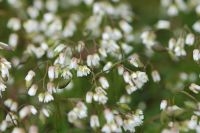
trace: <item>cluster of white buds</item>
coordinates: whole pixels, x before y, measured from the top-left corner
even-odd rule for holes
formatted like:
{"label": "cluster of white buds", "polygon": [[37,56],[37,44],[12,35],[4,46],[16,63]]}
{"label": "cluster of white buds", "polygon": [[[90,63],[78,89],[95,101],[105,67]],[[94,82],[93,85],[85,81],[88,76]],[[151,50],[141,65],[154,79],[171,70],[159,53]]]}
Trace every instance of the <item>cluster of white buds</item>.
{"label": "cluster of white buds", "polygon": [[78,102],[76,106],[76,107],[73,108],[68,114],[68,120],[70,123],[74,123],[75,122],[79,119],[83,119],[83,118],[87,117],[88,113],[87,115],[87,109],[86,105],[82,102]]}

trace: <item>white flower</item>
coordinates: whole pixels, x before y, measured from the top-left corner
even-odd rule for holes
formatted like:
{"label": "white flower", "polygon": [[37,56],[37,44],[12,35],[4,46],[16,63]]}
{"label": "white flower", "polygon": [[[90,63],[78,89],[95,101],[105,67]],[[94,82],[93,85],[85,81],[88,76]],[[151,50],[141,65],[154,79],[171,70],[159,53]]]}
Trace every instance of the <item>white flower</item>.
{"label": "white flower", "polygon": [[69,70],[65,69],[64,69],[61,75],[64,79],[68,79],[72,78],[72,74]]}
{"label": "white flower", "polygon": [[15,31],[17,31],[21,29],[21,24],[20,19],[16,18],[13,18],[9,19],[9,20],[7,24],[7,27]]}
{"label": "white flower", "polygon": [[75,122],[78,118],[77,113],[76,115],[76,111],[75,113],[73,110],[69,112],[68,115],[68,121],[71,123]]}
{"label": "white flower", "polygon": [[120,28],[124,31],[123,32],[127,33],[131,33],[133,29],[131,25],[125,21],[123,20],[119,22],[119,24]]}
{"label": "white flower", "polygon": [[18,123],[17,119],[18,121],[18,117],[14,114],[12,112],[8,112],[5,119],[7,121],[5,122],[11,123],[16,125]]}
{"label": "white flower", "polygon": [[108,94],[100,87],[96,87],[95,90],[96,93],[93,94],[93,97],[94,101],[99,102],[101,104],[103,104],[107,103],[108,97],[106,95]]}
{"label": "white flower", "polygon": [[19,36],[18,38],[18,34],[13,33],[11,34],[10,34],[8,43],[11,47],[15,48],[17,45]]}
{"label": "white flower", "polygon": [[123,124],[123,120],[121,116],[120,115],[116,115],[115,118],[116,123],[118,126],[122,126]]}
{"label": "white flower", "polygon": [[134,72],[131,74],[131,78],[134,83],[135,84],[137,88],[141,88],[148,80],[148,77],[145,72],[137,71],[138,72]]}
{"label": "white flower", "polygon": [[3,120],[0,124],[0,131],[4,132],[7,128],[8,126],[8,124],[6,120]]}
{"label": "white flower", "polygon": [[38,29],[39,25],[38,21],[30,19],[26,21],[26,23],[25,21],[23,25],[25,30],[27,33],[38,32],[39,28]]}
{"label": "white flower", "polygon": [[194,31],[198,32],[199,34],[200,32],[200,21],[196,21],[193,25],[192,27]]}
{"label": "white flower", "polygon": [[18,108],[18,103],[17,102],[13,102],[11,106],[10,105],[10,110],[14,112],[16,112]]}
{"label": "white flower", "polygon": [[34,76],[35,76],[35,72],[31,70],[30,70],[25,78],[25,79],[27,82],[31,81]]}
{"label": "white flower", "polygon": [[9,108],[10,108],[13,102],[13,100],[11,99],[7,99],[4,101],[4,105]]}
{"label": "white flower", "polygon": [[200,90],[200,86],[194,83],[192,83],[189,87],[189,89],[193,92],[197,94]]}
{"label": "white flower", "polygon": [[45,117],[49,117],[50,115],[50,111],[48,109],[44,108],[42,108],[41,112],[43,113]]}
{"label": "white flower", "polygon": [[125,43],[123,43],[122,42],[121,47],[125,54],[129,54],[133,49],[133,47]]}
{"label": "white flower", "polygon": [[78,44],[78,46],[76,48],[79,53],[84,50],[85,46],[85,43],[83,41],[79,41]]}
{"label": "white flower", "polygon": [[87,109],[86,105],[82,102],[78,102],[75,108],[72,109],[68,114],[68,121],[71,123],[75,122],[78,118],[81,119],[87,117]]}
{"label": "white flower", "polygon": [[169,29],[170,27],[170,22],[166,20],[159,20],[156,25],[157,29]]}
{"label": "white flower", "polygon": [[90,69],[86,66],[78,66],[77,75],[77,77],[81,77],[86,76],[89,74],[90,74]]}
{"label": "white flower", "polygon": [[94,67],[99,65],[100,58],[98,54],[94,54],[92,55],[88,55],[87,58],[87,65],[90,67],[94,66]]}
{"label": "white flower", "polygon": [[58,1],[54,0],[47,0],[46,3],[45,8],[46,6],[46,9],[52,12],[56,12],[58,7]]}
{"label": "white flower", "polygon": [[168,44],[168,46],[169,50],[173,50],[174,49],[176,44],[176,40],[174,38],[170,38]]}
{"label": "white flower", "polygon": [[153,70],[155,71],[152,71],[151,75],[154,82],[159,82],[161,80],[160,75],[157,70]]}
{"label": "white flower", "polygon": [[29,129],[28,133],[38,133],[38,127],[34,125],[31,125],[29,128]]}
{"label": "white flower", "polygon": [[200,58],[200,51],[198,49],[194,49],[193,52],[193,59],[194,61],[198,61]]}
{"label": "white flower", "polygon": [[6,87],[1,81],[0,84],[0,96],[2,96],[1,92],[5,91]]}
{"label": "white flower", "polygon": [[86,93],[86,102],[88,103],[92,103],[93,94],[94,93],[90,91]]}
{"label": "white flower", "polygon": [[39,102],[42,102],[47,103],[55,99],[54,98],[49,92],[48,92],[44,92],[46,93],[40,93],[38,96]]}
{"label": "white flower", "polygon": [[190,46],[194,44],[195,38],[194,34],[190,33],[188,34],[187,35],[185,40],[185,44],[190,45]]}
{"label": "white flower", "polygon": [[188,125],[189,129],[195,129],[197,125],[198,119],[198,117],[194,115],[190,118],[192,119],[188,122]]}
{"label": "white flower", "polygon": [[112,122],[114,120],[114,116],[113,112],[110,111],[112,110],[106,109],[104,111],[104,116],[107,122],[108,123]]}
{"label": "white flower", "polygon": [[53,82],[48,82],[47,85],[47,89],[50,94],[52,94],[56,92],[56,90],[55,86]]}
{"label": "white flower", "polygon": [[12,131],[11,133],[25,133],[25,130],[23,128],[15,127]]}
{"label": "white flower", "polygon": [[153,31],[144,31],[141,35],[142,43],[146,45],[147,48],[151,48],[155,43],[156,35]]}
{"label": "white flower", "polygon": [[137,87],[133,85],[127,85],[125,88],[128,94],[132,94],[133,92],[137,90]]}
{"label": "white flower", "polygon": [[91,128],[95,128],[100,126],[99,119],[97,115],[92,115],[90,118],[90,126]]}
{"label": "white flower", "polygon": [[69,66],[70,69],[76,69],[78,67],[79,59],[75,58],[72,58]]}
{"label": "white flower", "polygon": [[44,95],[44,103],[47,103],[53,100],[54,100],[54,98],[49,92],[45,92]]}
{"label": "white flower", "polygon": [[1,58],[0,61],[1,75],[3,78],[8,78],[9,76],[9,70],[11,67],[11,63],[6,60],[5,58]]}
{"label": "white flower", "polygon": [[131,77],[130,79],[130,75],[128,71],[125,71],[123,74],[123,78],[125,82],[126,83],[130,83]]}
{"label": "white flower", "polygon": [[55,66],[49,66],[48,71],[48,76],[51,81],[55,78]]}
{"label": "white flower", "polygon": [[102,88],[107,89],[109,86],[109,84],[106,78],[104,77],[100,77],[99,79],[100,85],[101,83]]}
{"label": "white flower", "polygon": [[31,96],[35,96],[36,92],[37,92],[38,86],[35,84],[33,84],[28,91],[28,95]]}
{"label": "white flower", "polygon": [[103,68],[103,71],[108,72],[109,68],[110,70],[112,66],[112,62],[107,62]]}
{"label": "white flower", "polygon": [[174,16],[177,16],[179,12],[176,6],[177,5],[172,4],[168,7],[167,14],[172,17]]}
{"label": "white flower", "polygon": [[31,114],[35,115],[37,112],[36,108],[35,107],[31,105],[28,105],[24,107],[19,111],[19,115],[21,119],[23,119],[27,116]]}
{"label": "white flower", "polygon": [[118,73],[119,75],[123,75],[124,71],[124,67],[122,66],[118,66]]}
{"label": "white flower", "polygon": [[86,105],[82,102],[78,102],[75,108],[74,109],[76,113],[77,111],[78,117],[79,118],[81,119],[87,117],[87,109]]}
{"label": "white flower", "polygon": [[141,66],[141,62],[138,55],[136,54],[134,54],[129,57],[129,61],[132,65],[136,67],[140,67]]}
{"label": "white flower", "polygon": [[53,50],[58,53],[59,53],[64,50],[65,47],[66,49],[66,45],[62,44],[60,44]]}
{"label": "white flower", "polygon": [[167,100],[162,100],[160,104],[160,108],[161,110],[165,110],[167,106]]}
{"label": "white flower", "polygon": [[124,121],[123,127],[125,131],[135,132],[135,127],[140,126],[143,122],[144,117],[142,111],[141,110],[137,110],[135,114],[128,114],[126,115],[126,119]]}
{"label": "white flower", "polygon": [[101,131],[104,133],[111,133],[112,132],[110,126],[107,124],[106,124],[102,127]]}

